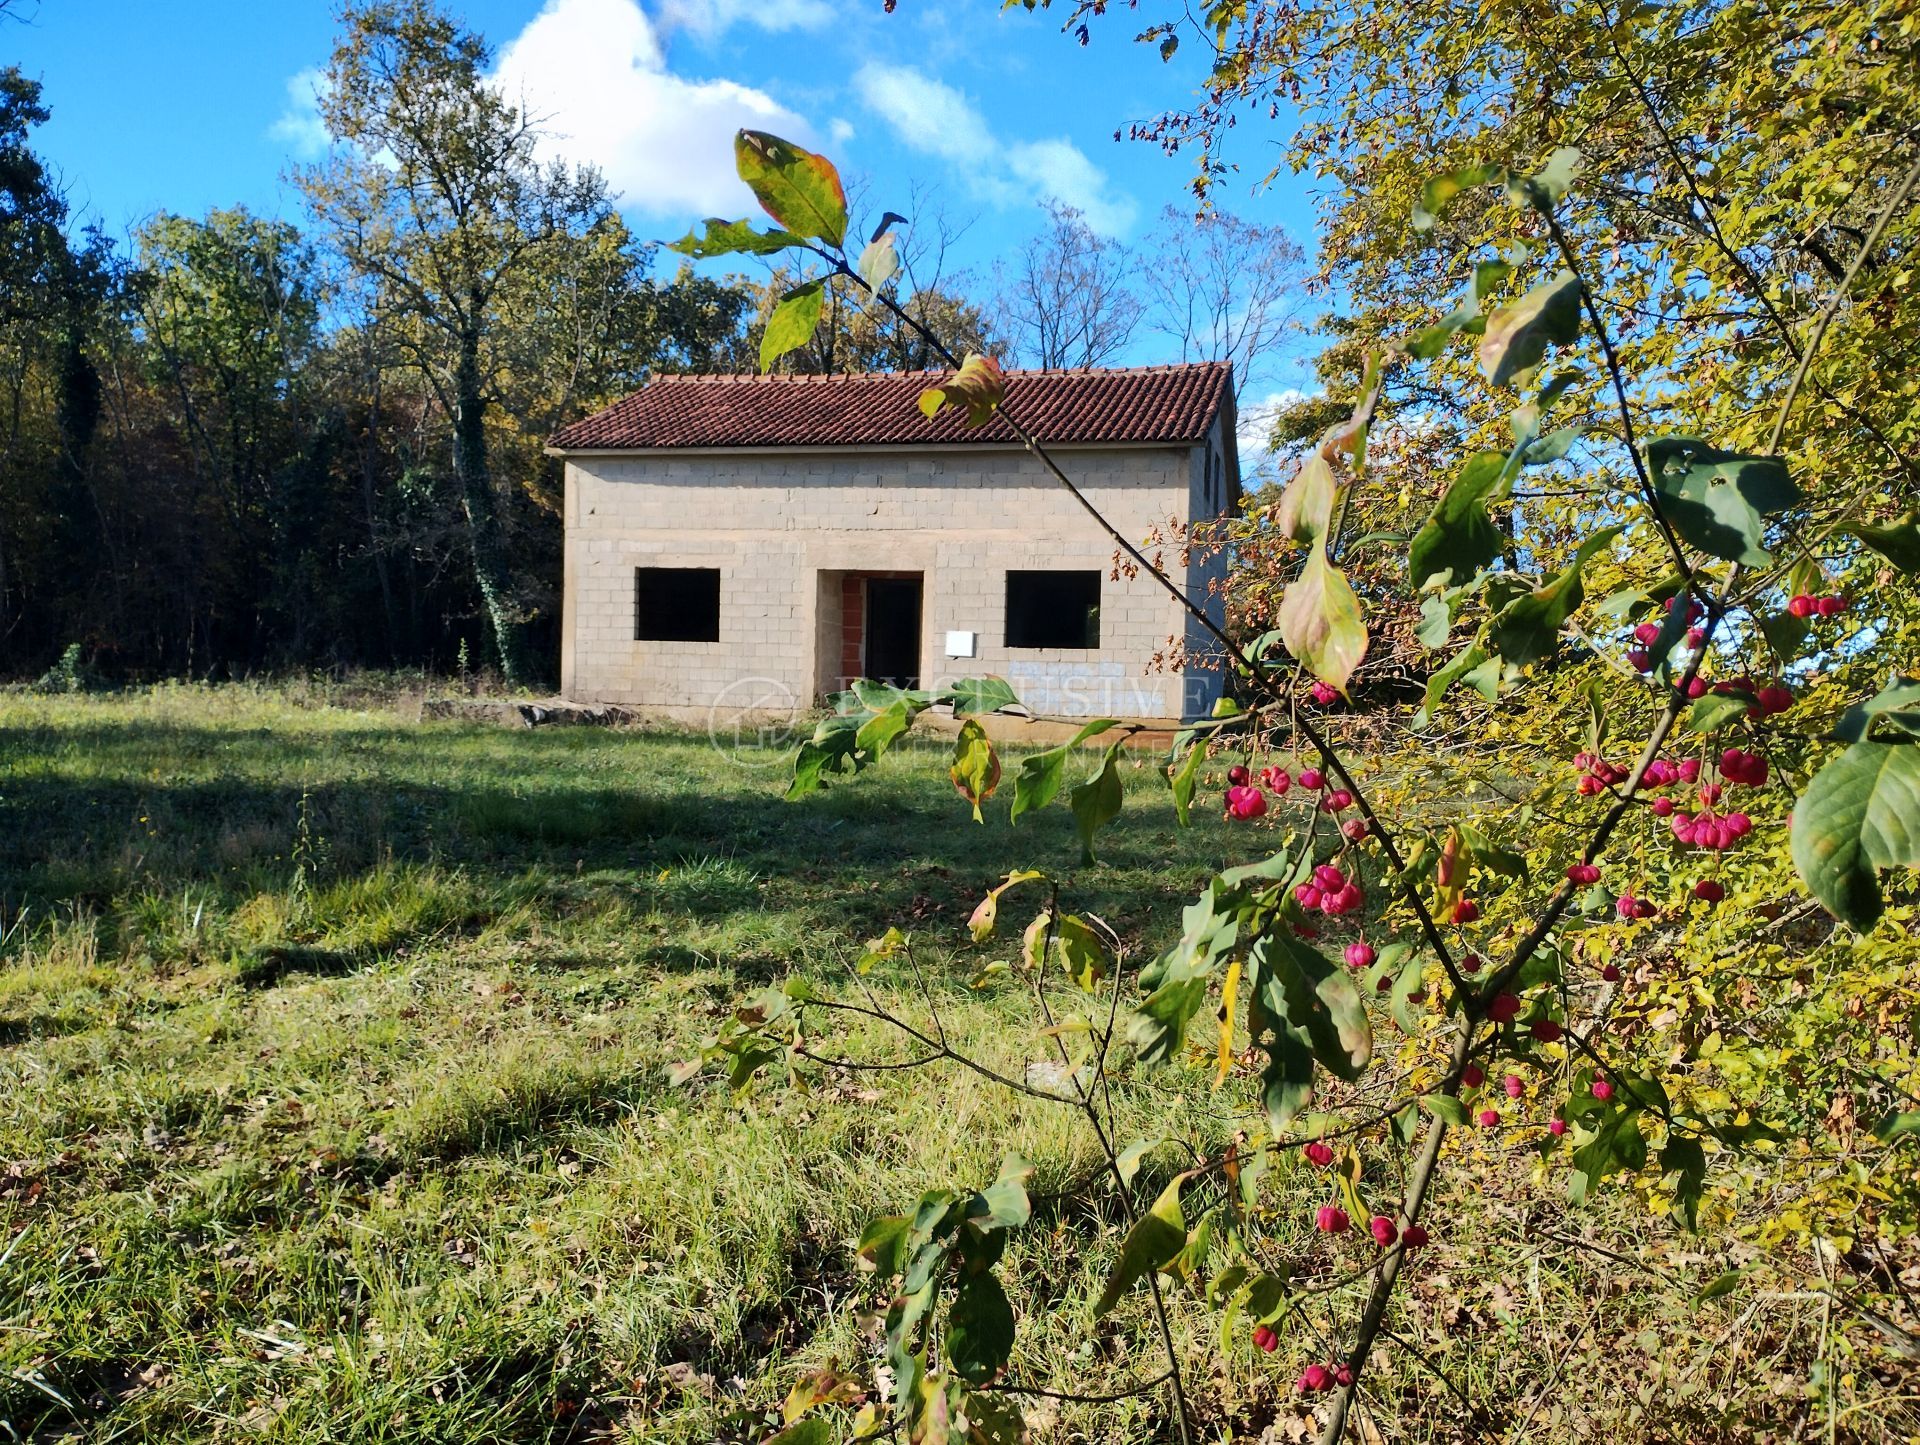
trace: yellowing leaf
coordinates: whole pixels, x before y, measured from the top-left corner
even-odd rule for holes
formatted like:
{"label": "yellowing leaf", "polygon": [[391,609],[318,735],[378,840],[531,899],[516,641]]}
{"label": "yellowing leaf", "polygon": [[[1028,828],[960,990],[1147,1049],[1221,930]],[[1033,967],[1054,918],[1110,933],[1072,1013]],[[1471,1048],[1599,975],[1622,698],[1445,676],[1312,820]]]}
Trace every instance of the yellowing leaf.
{"label": "yellowing leaf", "polygon": [[968,427],[985,425],[1004,398],[1005,385],[1004,374],[998,362],[991,358],[970,352],[959,371],[943,383],[923,390],[919,398],[919,409],[931,419],[949,404],[966,409]]}
{"label": "yellowing leaf", "polygon": [[1001,775],[1001,766],[995,750],[978,722],[970,719],[964,723],[956,740],[950,777],[956,788],[971,804],[974,821],[984,822],[980,806],[997,788]]}
{"label": "yellowing leaf", "polygon": [[847,221],[845,192],[835,167],[826,158],[768,133],[742,129],[735,138],[736,169],[768,214],[788,231],[802,238],[817,238],[837,247],[844,240]]}
{"label": "yellowing leaf", "polygon": [[1284,646],[1317,678],[1345,694],[1348,682],[1368,651],[1368,636],[1361,615],[1359,601],[1343,574],[1328,560],[1324,545],[1314,547],[1299,577],[1288,585],[1278,612],[1279,628]]}

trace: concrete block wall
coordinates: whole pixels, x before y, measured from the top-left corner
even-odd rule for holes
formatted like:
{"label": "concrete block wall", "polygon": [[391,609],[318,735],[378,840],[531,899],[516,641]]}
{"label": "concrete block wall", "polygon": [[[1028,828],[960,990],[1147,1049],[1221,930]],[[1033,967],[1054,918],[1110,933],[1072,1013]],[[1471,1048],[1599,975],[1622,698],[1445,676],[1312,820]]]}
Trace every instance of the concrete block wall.
{"label": "concrete block wall", "polygon": [[[1191,717],[1210,710],[1219,674],[1152,672],[1151,661],[1189,635],[1185,614],[1152,580],[1113,575],[1113,544],[1069,495],[1020,449],[974,446],[947,451],[885,450],[574,454],[566,466],[566,602],[563,620],[562,691],[577,701],[622,704],[697,719],[713,710],[778,704],[782,695],[803,708],[841,685],[858,625],[859,574],[919,573],[923,580],[922,685],[989,673],[1005,676],[1034,711],[1060,716]],[[1063,453],[1070,473],[1123,534],[1140,541],[1154,526],[1195,516],[1206,488],[1204,447],[1075,449]],[[1009,649],[1005,644],[1007,571],[1093,569],[1102,575],[1098,649]],[[720,641],[708,643],[635,640],[634,567],[717,567],[721,574]],[[949,659],[944,640],[949,630],[975,633],[975,656]],[[1207,564],[1195,563],[1184,580],[1204,595]]]}

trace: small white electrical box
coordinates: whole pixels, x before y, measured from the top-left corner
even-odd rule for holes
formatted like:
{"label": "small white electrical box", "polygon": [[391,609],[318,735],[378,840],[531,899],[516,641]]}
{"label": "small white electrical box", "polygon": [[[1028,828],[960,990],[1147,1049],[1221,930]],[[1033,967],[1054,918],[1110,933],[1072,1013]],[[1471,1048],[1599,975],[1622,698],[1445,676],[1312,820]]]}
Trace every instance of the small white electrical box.
{"label": "small white electrical box", "polygon": [[945,653],[948,658],[971,658],[975,656],[976,642],[976,634],[971,631],[948,631],[945,635]]}

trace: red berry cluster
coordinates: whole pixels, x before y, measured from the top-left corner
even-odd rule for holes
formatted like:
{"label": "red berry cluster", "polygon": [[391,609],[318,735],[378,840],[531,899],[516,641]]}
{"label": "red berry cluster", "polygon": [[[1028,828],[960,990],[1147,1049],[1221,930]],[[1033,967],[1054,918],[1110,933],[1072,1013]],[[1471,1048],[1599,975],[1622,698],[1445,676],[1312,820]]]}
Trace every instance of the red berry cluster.
{"label": "red berry cluster", "polygon": [[1610,763],[1590,752],[1583,752],[1576,755],[1573,760],[1575,766],[1583,771],[1575,790],[1583,796],[1595,795],[1610,787],[1625,783],[1629,776],[1629,770]]}
{"label": "red berry cluster", "polygon": [[1790,615],[1798,619],[1835,616],[1845,611],[1847,603],[1843,597],[1836,595],[1825,595],[1815,596],[1804,594],[1796,594],[1788,600],[1787,609]]}
{"label": "red berry cluster", "polygon": [[1318,1393],[1339,1385],[1343,1386],[1351,1384],[1353,1377],[1350,1367],[1343,1362],[1330,1365],[1312,1364],[1303,1371],[1296,1382],[1296,1389],[1302,1393]]}
{"label": "red berry cluster", "polygon": [[1364,905],[1365,895],[1356,876],[1348,876],[1335,864],[1321,864],[1315,868],[1311,882],[1303,882],[1295,888],[1295,899],[1309,912],[1318,911],[1329,917],[1340,916],[1355,911]]}
{"label": "red berry cluster", "polygon": [[1310,688],[1310,695],[1315,703],[1322,706],[1326,706],[1335,702],[1340,696],[1339,691],[1323,681],[1315,681]]}

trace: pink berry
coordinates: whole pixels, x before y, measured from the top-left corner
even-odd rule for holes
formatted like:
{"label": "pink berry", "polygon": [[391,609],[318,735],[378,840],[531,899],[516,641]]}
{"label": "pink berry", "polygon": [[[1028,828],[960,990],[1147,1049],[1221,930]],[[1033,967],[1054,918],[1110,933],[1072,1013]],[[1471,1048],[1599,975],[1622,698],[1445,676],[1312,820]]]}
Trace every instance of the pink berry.
{"label": "pink berry", "polygon": [[1374,1215],[1370,1221],[1369,1230],[1377,1245],[1383,1248],[1391,1247],[1398,1236],[1398,1232],[1392,1220],[1383,1215]]}
{"label": "pink berry", "polygon": [[1342,1361],[1335,1366],[1333,1372],[1336,1383],[1343,1387],[1349,1386],[1353,1383],[1354,1377],[1351,1367]]}
{"label": "pink berry", "polygon": [[1314,1364],[1307,1367],[1298,1378],[1296,1386],[1301,1393],[1314,1393],[1323,1391],[1331,1387],[1334,1382],[1334,1374],[1321,1364]]}
{"label": "pink berry", "polygon": [[1651,670],[1654,664],[1654,658],[1650,651],[1642,647],[1636,647],[1628,650],[1626,657],[1628,662],[1635,670],[1643,673]]}
{"label": "pink berry", "polygon": [[1695,675],[1688,683],[1685,690],[1688,699],[1697,699],[1705,695],[1708,690],[1707,681]]}
{"label": "pink berry", "polygon": [[1567,1127],[1564,1120],[1556,1117],[1550,1121],[1547,1127],[1550,1133],[1556,1137],[1563,1136]]}
{"label": "pink berry", "polygon": [[1664,796],[1659,796],[1652,801],[1651,810],[1655,816],[1663,818],[1671,816],[1675,810],[1675,804],[1671,798]]}
{"label": "pink berry", "polygon": [[1658,639],[1662,630],[1660,625],[1650,622],[1638,624],[1634,632],[1635,640],[1644,647],[1651,647]]}
{"label": "pink berry", "polygon": [[1790,598],[1787,604],[1787,609],[1792,618],[1805,619],[1814,615],[1817,609],[1817,603],[1813,597],[1803,594],[1799,594]]}
{"label": "pink berry", "polygon": [[1275,1332],[1267,1326],[1261,1325],[1256,1327],[1253,1333],[1253,1342],[1262,1351],[1270,1353],[1277,1349],[1279,1338]]}
{"label": "pink berry", "polygon": [[1501,993],[1488,1002],[1486,1013],[1488,1018],[1499,1023],[1509,1022],[1516,1018],[1522,1007],[1521,1000],[1511,993]]}
{"label": "pink berry", "polygon": [[1478,1087],[1484,1082],[1485,1076],[1484,1071],[1478,1064],[1470,1063],[1463,1068],[1461,1075],[1462,1086],[1469,1089]]}
{"label": "pink berry", "polygon": [[1326,1205],[1320,1207],[1316,1214],[1316,1229],[1322,1232],[1333,1234],[1344,1233],[1349,1227],[1350,1221],[1346,1213],[1336,1206]]}
{"label": "pink berry", "polygon": [[1430,1237],[1427,1230],[1423,1227],[1416,1224],[1408,1226],[1401,1232],[1400,1241],[1404,1248],[1410,1249],[1425,1246],[1429,1241]]}
{"label": "pink berry", "polygon": [[1286,770],[1278,767],[1268,767],[1261,770],[1260,779],[1263,786],[1277,795],[1285,795],[1291,787],[1291,778]]}
{"label": "pink berry", "polygon": [[1699,758],[1689,758],[1681,760],[1677,768],[1679,781],[1690,783],[1697,781],[1701,766]]}
{"label": "pink berry", "polygon": [[1316,791],[1321,788],[1324,780],[1322,773],[1318,769],[1312,768],[1302,769],[1298,776],[1300,786],[1311,791]]}
{"label": "pink berry", "polygon": [[1611,983],[1616,982],[1621,978],[1621,970],[1615,965],[1609,962],[1600,970],[1603,981]]}
{"label": "pink berry", "polygon": [[1314,702],[1323,706],[1333,703],[1339,696],[1338,690],[1323,682],[1316,681],[1311,687],[1310,692]]}
{"label": "pink berry", "polygon": [[1612,1097],[1613,1087],[1610,1082],[1603,1078],[1596,1078],[1591,1085],[1591,1092],[1595,1098],[1605,1102]]}
{"label": "pink berry", "polygon": [[1494,1108],[1487,1108],[1480,1111],[1476,1117],[1479,1125],[1484,1128],[1492,1128],[1498,1125],[1500,1116]]}
{"label": "pink berry", "polygon": [[1577,863],[1566,869],[1566,876],[1570,882],[1579,885],[1589,885],[1597,882],[1601,876],[1598,867],[1589,863]]}
{"label": "pink berry", "polygon": [[1259,788],[1241,785],[1228,788],[1226,795],[1227,814],[1230,818],[1243,821],[1251,820],[1263,816],[1267,811],[1267,802],[1264,794]]}
{"label": "pink berry", "polygon": [[1719,903],[1725,898],[1725,888],[1714,879],[1701,879],[1695,883],[1692,890],[1695,898],[1708,903]]}
{"label": "pink berry", "polygon": [[1775,684],[1760,689],[1756,695],[1756,703],[1764,714],[1772,715],[1790,709],[1794,703],[1793,693],[1786,688]]}
{"label": "pink berry", "polygon": [[1824,596],[1816,600],[1816,610],[1819,616],[1824,617],[1834,616],[1844,612],[1846,605],[1845,600],[1838,596]]}
{"label": "pink berry", "polygon": [[1375,950],[1363,940],[1348,945],[1345,951],[1345,960],[1349,966],[1358,969],[1370,967],[1376,960]]}
{"label": "pink berry", "polygon": [[1558,1042],[1564,1035],[1564,1030],[1560,1024],[1552,1020],[1544,1019],[1534,1022],[1530,1027],[1530,1033],[1535,1040],[1545,1043]]}
{"label": "pink berry", "polygon": [[1328,1166],[1333,1162],[1334,1152],[1331,1147],[1322,1141],[1317,1140],[1307,1143],[1303,1148],[1303,1154],[1313,1164],[1320,1167]]}
{"label": "pink berry", "polygon": [[1351,842],[1360,842],[1369,834],[1369,825],[1365,819],[1356,817],[1345,820],[1341,827],[1342,834]]}
{"label": "pink berry", "polygon": [[1463,898],[1454,905],[1451,916],[1454,924],[1467,924],[1475,921],[1481,916],[1478,904],[1470,898]]}
{"label": "pink berry", "polygon": [[1697,650],[1705,643],[1707,635],[1704,629],[1696,627],[1688,629],[1685,638],[1685,643],[1688,648]]}
{"label": "pink berry", "polygon": [[1235,764],[1228,769],[1227,778],[1230,785],[1235,786],[1243,786],[1247,784],[1251,776],[1249,770],[1245,765]]}
{"label": "pink berry", "polygon": [[1509,1073],[1503,1081],[1506,1094],[1511,1099],[1520,1099],[1525,1093],[1525,1082],[1519,1075]]}

